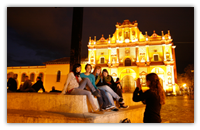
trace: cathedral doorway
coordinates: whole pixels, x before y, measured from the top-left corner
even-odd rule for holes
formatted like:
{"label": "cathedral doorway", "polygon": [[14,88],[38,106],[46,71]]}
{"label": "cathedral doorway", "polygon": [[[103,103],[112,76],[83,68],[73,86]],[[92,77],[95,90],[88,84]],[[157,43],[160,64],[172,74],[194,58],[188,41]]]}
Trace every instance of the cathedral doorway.
{"label": "cathedral doorway", "polygon": [[122,85],[123,92],[133,92],[135,89],[135,81],[133,77],[129,75],[127,75],[123,77],[121,81],[121,85]]}

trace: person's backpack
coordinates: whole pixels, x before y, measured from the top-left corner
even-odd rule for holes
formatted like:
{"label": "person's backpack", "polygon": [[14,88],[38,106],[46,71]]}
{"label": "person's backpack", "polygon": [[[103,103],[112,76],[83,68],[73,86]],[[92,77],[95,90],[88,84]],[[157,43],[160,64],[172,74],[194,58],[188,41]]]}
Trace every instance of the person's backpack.
{"label": "person's backpack", "polygon": [[127,119],[125,119],[120,123],[131,123],[130,119],[126,118]]}

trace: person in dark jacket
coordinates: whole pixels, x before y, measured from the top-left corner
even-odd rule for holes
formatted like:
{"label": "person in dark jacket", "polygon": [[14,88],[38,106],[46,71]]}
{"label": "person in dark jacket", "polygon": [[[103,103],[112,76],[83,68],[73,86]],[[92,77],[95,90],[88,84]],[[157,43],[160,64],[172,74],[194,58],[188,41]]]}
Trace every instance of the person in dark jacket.
{"label": "person in dark jacket", "polygon": [[155,73],[151,73],[146,76],[146,83],[147,85],[150,89],[144,92],[143,92],[141,88],[140,80],[138,77],[137,83],[137,87],[134,92],[133,95],[133,101],[137,102],[142,101],[145,105],[146,103],[146,108],[144,114],[143,122],[146,123],[160,123],[161,121],[160,112],[161,108],[162,107],[160,106],[165,104],[165,94],[163,88],[160,83],[159,81],[159,77]]}
{"label": "person in dark jacket", "polygon": [[8,87],[7,92],[16,92],[17,90],[17,83],[15,79],[13,78],[12,78],[11,74],[9,74],[7,75],[8,79],[7,86]]}
{"label": "person in dark jacket", "polygon": [[37,79],[37,82],[31,87],[36,91],[34,92],[38,92],[40,89],[41,87],[44,93],[45,92],[44,85],[43,87],[43,82],[41,81],[41,77],[37,77],[36,81]]}
{"label": "person in dark jacket", "polygon": [[[116,94],[117,92],[117,96],[118,95],[123,99],[122,93],[122,89],[118,87],[117,86],[117,85],[114,81],[111,75],[109,75],[107,70],[105,69],[104,68],[102,72],[103,78],[103,83],[104,81],[105,85],[108,85]],[[121,109],[122,108],[128,108],[129,106],[128,105],[120,104],[119,103]]]}

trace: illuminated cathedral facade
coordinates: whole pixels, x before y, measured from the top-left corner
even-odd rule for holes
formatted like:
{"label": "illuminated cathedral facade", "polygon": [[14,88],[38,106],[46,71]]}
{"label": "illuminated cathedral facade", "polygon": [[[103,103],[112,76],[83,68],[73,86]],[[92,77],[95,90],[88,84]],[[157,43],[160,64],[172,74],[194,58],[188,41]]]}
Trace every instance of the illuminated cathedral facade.
{"label": "illuminated cathedral facade", "polygon": [[[89,36],[88,49],[88,59],[83,59],[81,63],[82,67],[82,72],[86,71],[84,68],[86,63],[90,63],[94,68],[97,64],[103,68],[101,69],[107,69],[110,75],[115,79],[118,77],[120,78],[121,82],[124,92],[133,92],[136,86],[136,79],[140,77],[143,88],[147,87],[146,86],[146,81],[145,77],[147,74],[152,72],[157,73],[160,78],[160,81],[163,87],[166,92],[171,92],[175,95],[178,88],[176,85],[177,77],[176,63],[175,54],[175,47],[173,43],[171,37],[169,29],[165,35],[163,31],[161,31],[161,35],[158,35],[154,30],[151,36],[148,35],[146,31],[144,36],[140,30],[139,30],[137,21],[131,22],[128,20],[123,20],[125,22],[116,24],[116,29],[113,35],[105,39],[103,35],[98,41],[95,36],[93,40]],[[18,74],[17,78],[18,84],[23,84],[24,76],[27,75],[31,78],[34,84],[36,76],[41,76],[44,83],[44,86],[47,91],[50,91],[52,86],[56,87],[58,89],[62,90],[64,83],[69,72],[69,58],[61,58],[49,62],[45,62],[45,66],[37,66],[15,67],[7,67],[7,73]]]}

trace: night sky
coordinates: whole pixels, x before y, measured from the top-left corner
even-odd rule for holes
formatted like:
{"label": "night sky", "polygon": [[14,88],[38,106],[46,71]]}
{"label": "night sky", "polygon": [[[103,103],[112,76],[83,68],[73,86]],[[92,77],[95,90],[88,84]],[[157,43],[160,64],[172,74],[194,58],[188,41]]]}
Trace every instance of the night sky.
{"label": "night sky", "polygon": [[[70,57],[70,51],[73,8],[69,7],[54,8],[52,7],[8,7],[7,10],[7,66],[26,66],[45,65],[41,63],[48,61],[64,57]],[[125,19],[129,19],[132,22],[137,20],[139,29],[144,35],[147,30],[148,36],[152,35],[154,29],[159,36],[163,30],[165,35],[169,29],[175,46],[177,67],[178,73],[183,73],[185,67],[189,64],[194,64],[194,7],[121,7],[84,7],[83,18],[82,41],[82,57],[87,57],[88,48],[87,47],[90,35],[93,39],[95,35],[98,41],[103,33],[105,38],[107,38],[114,33],[116,28],[115,26],[117,22],[122,23]]]}

